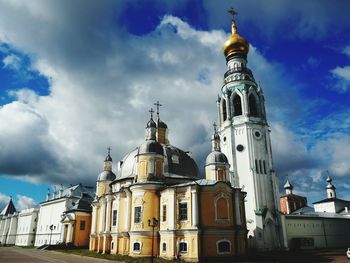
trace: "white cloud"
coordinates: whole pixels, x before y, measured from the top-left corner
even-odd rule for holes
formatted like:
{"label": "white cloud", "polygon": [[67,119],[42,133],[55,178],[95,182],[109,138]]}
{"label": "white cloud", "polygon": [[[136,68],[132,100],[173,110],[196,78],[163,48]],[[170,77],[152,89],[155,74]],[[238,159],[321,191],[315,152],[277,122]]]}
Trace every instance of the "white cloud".
{"label": "white cloud", "polygon": [[4,68],[6,68],[14,70],[19,70],[21,67],[21,58],[18,56],[14,54],[9,54],[11,55],[7,55],[3,60]]}
{"label": "white cloud", "polygon": [[348,46],[343,49],[343,53],[350,57],[350,46]]}
{"label": "white cloud", "polygon": [[29,197],[22,195],[18,194],[17,196],[16,194],[17,199],[17,203],[16,207],[17,211],[20,211],[25,209],[32,208],[37,206],[37,204],[35,200]]}
{"label": "white cloud", "polygon": [[339,66],[331,70],[331,72],[336,79],[338,80],[334,88],[335,88],[340,92],[346,92],[350,87],[350,66],[339,67]]}

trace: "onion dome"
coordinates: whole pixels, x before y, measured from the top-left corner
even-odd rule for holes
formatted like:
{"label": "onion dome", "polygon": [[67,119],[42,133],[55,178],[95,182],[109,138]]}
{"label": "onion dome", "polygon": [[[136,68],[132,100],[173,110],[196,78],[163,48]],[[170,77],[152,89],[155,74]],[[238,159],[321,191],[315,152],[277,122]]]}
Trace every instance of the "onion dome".
{"label": "onion dome", "polygon": [[334,185],[332,183],[332,178],[329,176],[328,176],[326,181],[327,181],[328,184],[327,185],[326,189],[334,189],[332,190],[336,189]]}
{"label": "onion dome", "polygon": [[286,184],[285,182],[284,189],[288,190],[287,189],[293,190],[294,187],[293,186],[289,181],[287,178]]}
{"label": "onion dome", "polygon": [[249,43],[242,37],[238,34],[236,24],[234,19],[234,15],[238,14],[232,9],[231,8],[228,12],[232,14],[233,18],[232,19],[232,26],[231,30],[232,32],[231,36],[225,41],[223,49],[224,49],[224,54],[227,60],[232,56],[235,55],[242,55],[246,57],[249,51]]}
{"label": "onion dome", "polygon": [[222,163],[228,164],[228,160],[225,154],[219,151],[213,151],[207,156],[206,161],[206,166],[212,164],[218,164],[216,163],[224,164]]}
{"label": "onion dome", "polygon": [[112,162],[112,159],[109,152],[105,159],[105,162],[110,161],[108,162]]}
{"label": "onion dome", "polygon": [[146,128],[156,128],[157,125],[156,124],[152,118],[151,118],[148,123],[147,122]]}
{"label": "onion dome", "polygon": [[139,146],[138,153],[139,154],[155,153],[157,154],[164,155],[163,146],[162,148],[161,144],[154,140],[146,140],[144,143]]}
{"label": "onion dome", "polygon": [[167,124],[162,121],[159,119],[158,118],[158,122],[157,126],[158,128],[162,128],[167,129],[168,128]]}
{"label": "onion dome", "polygon": [[106,170],[102,172],[101,172],[98,177],[97,181],[111,181],[115,180],[116,176],[112,171]]}

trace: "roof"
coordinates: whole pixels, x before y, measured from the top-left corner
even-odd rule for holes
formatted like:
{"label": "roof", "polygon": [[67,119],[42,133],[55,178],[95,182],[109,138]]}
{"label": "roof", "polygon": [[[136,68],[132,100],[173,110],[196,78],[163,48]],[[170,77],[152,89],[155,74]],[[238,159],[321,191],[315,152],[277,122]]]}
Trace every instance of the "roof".
{"label": "roof", "polygon": [[91,212],[92,210],[91,204],[92,200],[92,198],[87,198],[89,197],[85,196],[85,199],[84,196],[82,198],[76,201],[74,206],[71,207],[69,211],[66,211],[67,214],[67,212],[76,211],[80,211]]}
{"label": "roof", "polygon": [[330,202],[337,202],[346,203],[350,203],[350,201],[340,199],[336,198],[328,198],[312,203],[315,204]]}
{"label": "roof", "polygon": [[295,200],[299,200],[301,199],[306,200],[307,198],[303,196],[292,194],[288,194],[280,196],[280,198],[287,197],[289,199]]}
{"label": "roof", "polygon": [[15,213],[16,211],[15,207],[12,201],[12,199],[11,197],[8,203],[4,208],[0,214],[0,215],[4,216],[8,216],[7,215]]}
{"label": "roof", "polygon": [[350,221],[350,218],[339,214],[338,213],[320,212],[315,212],[314,208],[308,206],[295,210],[295,211],[288,215],[285,216],[290,217],[294,217],[313,218],[332,218],[345,219],[349,219]]}

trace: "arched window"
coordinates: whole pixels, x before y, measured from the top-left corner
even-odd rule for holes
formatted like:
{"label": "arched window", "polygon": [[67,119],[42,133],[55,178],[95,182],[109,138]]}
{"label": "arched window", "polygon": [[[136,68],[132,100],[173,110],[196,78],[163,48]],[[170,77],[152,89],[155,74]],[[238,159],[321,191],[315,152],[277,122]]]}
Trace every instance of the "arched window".
{"label": "arched window", "polygon": [[226,101],[224,98],[222,101],[222,106],[223,120],[224,122],[227,118],[227,114]]}
{"label": "arched window", "polygon": [[228,206],[227,201],[224,197],[220,197],[216,202],[216,205],[217,219],[228,219]]}
{"label": "arched window", "polygon": [[186,254],[188,250],[187,242],[185,241],[180,241],[179,244],[179,253],[184,254]]}
{"label": "arched window", "polygon": [[240,96],[236,94],[233,99],[234,112],[233,116],[237,116],[242,115],[242,105]]}
{"label": "arched window", "polygon": [[166,251],[166,242],[163,242],[162,245],[162,252],[165,253]]}
{"label": "arched window", "polygon": [[257,107],[255,96],[252,94],[250,94],[249,97],[249,108],[250,116],[256,116],[256,117],[258,116],[258,112]]}
{"label": "arched window", "polygon": [[217,172],[217,181],[226,181],[225,177],[225,173],[223,172],[226,172],[222,169],[218,169]]}
{"label": "arched window", "polygon": [[231,252],[231,244],[230,242],[226,240],[221,240],[223,241],[218,241],[217,244],[217,253],[220,254],[226,254]]}

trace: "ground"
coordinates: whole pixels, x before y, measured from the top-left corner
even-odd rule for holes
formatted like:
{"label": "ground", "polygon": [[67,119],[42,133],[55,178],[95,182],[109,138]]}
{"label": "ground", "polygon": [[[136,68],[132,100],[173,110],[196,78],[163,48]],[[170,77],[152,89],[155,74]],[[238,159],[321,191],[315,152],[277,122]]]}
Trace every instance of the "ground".
{"label": "ground", "polygon": [[[0,247],[0,263],[28,263],[32,262],[39,263],[78,263],[82,262],[86,263],[101,262],[112,262],[106,259],[95,258],[72,254],[72,251],[68,251],[71,253],[66,253],[55,251],[43,251],[32,248],[6,247]],[[336,249],[332,250],[317,250],[293,252],[277,252],[253,254],[249,254],[247,259],[237,261],[240,262],[295,262],[299,263],[308,262],[342,262],[350,263],[345,254],[346,249]],[[87,250],[77,250],[73,253],[84,254],[88,254]],[[143,262],[150,262],[150,259],[144,259]],[[213,263],[218,263],[218,259],[211,261]],[[231,262],[236,261],[233,259],[225,262]],[[123,262],[114,260],[113,262]],[[156,263],[161,261],[155,260]]]}

